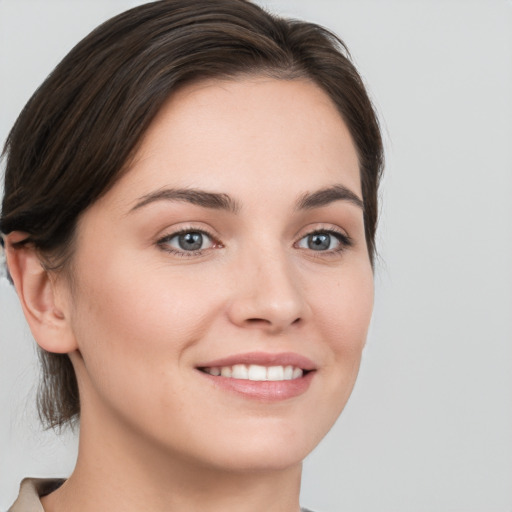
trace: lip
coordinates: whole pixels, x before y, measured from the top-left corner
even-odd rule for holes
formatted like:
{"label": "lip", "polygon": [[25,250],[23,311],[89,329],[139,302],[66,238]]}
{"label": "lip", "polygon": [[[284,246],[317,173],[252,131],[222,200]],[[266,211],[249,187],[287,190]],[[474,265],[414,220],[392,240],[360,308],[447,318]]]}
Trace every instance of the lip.
{"label": "lip", "polygon": [[280,381],[256,381],[228,378],[220,376],[213,376],[203,372],[197,372],[210,381],[213,386],[223,391],[227,392],[234,393],[245,398],[262,402],[275,402],[287,400],[304,394],[308,389],[316,372],[312,371],[306,374],[302,377],[292,380]]}
{"label": "lip", "polygon": [[307,371],[311,371],[316,369],[316,365],[307,357],[292,352],[280,353],[249,352],[248,353],[233,355],[223,358],[210,361],[196,365],[197,368],[232,366],[236,364],[244,364],[249,365],[251,364],[265,366],[291,366],[298,367]]}
{"label": "lip", "polygon": [[[210,382],[216,388],[222,391],[235,394],[247,399],[263,402],[278,402],[300,396],[307,391],[315,374],[316,366],[310,359],[295,353],[269,353],[254,352],[234,355],[224,358],[213,360],[203,364],[197,365],[198,373]],[[212,367],[231,366],[237,364],[252,364],[266,366],[292,366],[301,368],[307,372],[301,377],[293,380],[273,381],[254,381],[243,379],[237,379],[211,375],[201,371],[200,368]]]}

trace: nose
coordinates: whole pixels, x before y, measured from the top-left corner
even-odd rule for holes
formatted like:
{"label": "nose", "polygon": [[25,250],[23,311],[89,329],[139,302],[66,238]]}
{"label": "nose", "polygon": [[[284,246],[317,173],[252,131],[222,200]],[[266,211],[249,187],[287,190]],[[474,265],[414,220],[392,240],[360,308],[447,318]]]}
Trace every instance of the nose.
{"label": "nose", "polygon": [[234,277],[233,290],[233,295],[228,307],[228,316],[233,323],[240,327],[260,329],[273,334],[279,334],[290,326],[300,324],[307,318],[309,309],[306,299],[305,293],[296,269],[284,254],[278,256],[274,253],[270,256],[261,253],[246,260]]}

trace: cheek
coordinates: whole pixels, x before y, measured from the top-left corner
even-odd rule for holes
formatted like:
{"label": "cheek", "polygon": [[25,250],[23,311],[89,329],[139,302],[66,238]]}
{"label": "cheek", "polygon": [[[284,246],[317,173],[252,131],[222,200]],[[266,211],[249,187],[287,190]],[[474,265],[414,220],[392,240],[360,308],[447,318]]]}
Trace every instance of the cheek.
{"label": "cheek", "polygon": [[182,352],[202,336],[210,317],[217,314],[214,298],[205,293],[204,284],[197,277],[172,275],[171,269],[165,267],[157,269],[125,257],[114,258],[112,254],[109,262],[100,266],[96,272],[82,272],[78,282],[73,319],[73,325],[79,348],[87,368],[88,378],[107,392],[123,393],[123,386],[129,386],[135,381],[140,389],[150,386],[152,381],[165,382],[165,376],[180,365]]}
{"label": "cheek", "polygon": [[[78,316],[88,316],[93,324],[104,330],[104,342],[115,344],[117,342],[125,346],[136,338],[142,338],[142,344],[132,348],[147,349],[160,343],[167,346],[171,337],[179,338],[183,331],[192,331],[200,328],[201,323],[196,320],[202,316],[199,309],[209,298],[200,279],[192,273],[184,275],[165,267],[155,268],[155,264],[147,265],[136,257],[134,261],[119,257],[109,264],[103,266],[100,271],[86,274],[81,280],[79,290],[80,302],[75,309]],[[198,294],[205,300],[198,301]]]}
{"label": "cheek", "polygon": [[[147,271],[134,264],[125,261],[81,280],[74,325],[75,332],[84,363],[77,373],[82,376],[81,389],[92,410],[105,414],[114,413],[128,424],[137,425],[142,431],[155,433],[155,425],[170,425],[187,407],[187,380],[190,370],[186,365],[188,349],[202,339],[212,316],[218,316],[214,300],[203,288],[199,290],[196,278],[178,279],[167,269]],[[202,418],[194,418],[200,423]]]}
{"label": "cheek", "polygon": [[371,267],[362,264],[345,271],[341,270],[339,277],[333,275],[326,283],[324,288],[311,291],[315,317],[322,319],[316,323],[319,328],[323,327],[325,334],[333,351],[354,354],[360,353],[364,345],[373,308],[374,288]]}
{"label": "cheek", "polygon": [[325,359],[326,363],[326,373],[329,377],[325,383],[326,389],[326,396],[330,395],[332,401],[339,404],[339,413],[348,398],[356,379],[371,317],[373,308],[373,275],[370,265],[352,266],[349,272],[341,273],[338,279],[334,277],[330,279],[322,291],[316,290],[312,299],[314,306],[313,315],[315,319],[314,324],[321,333],[327,355]]}

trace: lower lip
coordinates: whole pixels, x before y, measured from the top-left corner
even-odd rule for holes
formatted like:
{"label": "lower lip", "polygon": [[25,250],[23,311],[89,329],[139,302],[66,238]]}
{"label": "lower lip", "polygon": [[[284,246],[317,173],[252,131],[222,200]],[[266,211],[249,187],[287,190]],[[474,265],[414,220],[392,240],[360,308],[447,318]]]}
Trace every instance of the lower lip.
{"label": "lower lip", "polygon": [[311,371],[302,377],[296,379],[279,381],[254,381],[242,379],[227,378],[220,376],[214,376],[200,371],[200,373],[217,387],[227,391],[232,392],[247,398],[267,402],[274,402],[281,401],[296,397],[305,393],[310,385],[315,372]]}

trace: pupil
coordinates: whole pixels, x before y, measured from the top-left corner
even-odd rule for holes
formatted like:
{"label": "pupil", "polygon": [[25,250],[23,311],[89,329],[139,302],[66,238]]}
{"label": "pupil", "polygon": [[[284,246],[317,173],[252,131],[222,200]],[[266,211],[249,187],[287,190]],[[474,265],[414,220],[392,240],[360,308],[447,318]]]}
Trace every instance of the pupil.
{"label": "pupil", "polygon": [[326,234],[314,234],[316,235],[311,235],[308,241],[308,245],[310,249],[318,251],[328,249],[330,245],[330,235]]}
{"label": "pupil", "polygon": [[179,244],[182,249],[187,250],[200,250],[203,242],[203,238],[202,233],[192,232],[190,233],[183,234],[179,236]]}

